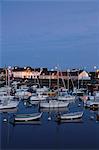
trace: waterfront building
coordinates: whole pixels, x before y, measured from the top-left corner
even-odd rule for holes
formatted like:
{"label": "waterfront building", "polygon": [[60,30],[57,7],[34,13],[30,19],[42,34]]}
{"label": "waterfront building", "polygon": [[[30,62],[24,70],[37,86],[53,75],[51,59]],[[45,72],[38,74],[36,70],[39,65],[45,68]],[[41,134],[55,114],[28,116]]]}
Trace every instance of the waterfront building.
{"label": "waterfront building", "polygon": [[99,68],[96,72],[97,77],[99,80]]}
{"label": "waterfront building", "polygon": [[19,78],[28,79],[26,78],[31,79],[36,78],[37,79],[40,75],[42,70],[39,68],[34,69],[30,67],[18,68],[20,67],[14,67],[12,71],[13,77],[15,78]]}
{"label": "waterfront building", "polygon": [[88,73],[85,71],[83,71],[79,74],[78,79],[81,80],[90,80],[92,78],[90,78]]}

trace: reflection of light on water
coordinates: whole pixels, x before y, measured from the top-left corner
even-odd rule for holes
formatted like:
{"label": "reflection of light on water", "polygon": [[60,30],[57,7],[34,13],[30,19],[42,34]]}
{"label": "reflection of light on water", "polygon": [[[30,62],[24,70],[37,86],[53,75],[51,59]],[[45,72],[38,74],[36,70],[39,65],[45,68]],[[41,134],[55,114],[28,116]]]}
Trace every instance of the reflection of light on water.
{"label": "reflection of light on water", "polygon": [[18,109],[17,108],[13,108],[11,109],[1,109],[0,112],[4,113],[8,113],[13,112],[11,113],[16,112],[17,112]]}
{"label": "reflection of light on water", "polygon": [[40,111],[43,112],[64,112],[68,111],[68,108],[40,108]]}
{"label": "reflection of light on water", "polygon": [[90,116],[90,119],[93,120],[94,118],[94,116]]}
{"label": "reflection of light on water", "polygon": [[9,117],[9,113],[3,113],[3,117],[2,122],[3,120],[2,124],[2,128],[1,126],[2,130],[2,141],[5,143],[4,148],[8,148],[8,146],[10,142],[10,126],[9,122],[10,118]]}
{"label": "reflection of light on water", "polygon": [[10,122],[13,126],[20,125],[41,125],[41,121],[39,120],[34,120],[36,121],[32,120],[34,121],[22,121],[18,122],[18,121],[13,122],[15,121]]}
{"label": "reflection of light on water", "polygon": [[5,122],[7,122],[7,119],[5,118],[2,120]]}
{"label": "reflection of light on water", "polygon": [[[24,147],[24,145],[29,143],[29,146],[33,147],[35,144],[35,140],[32,141],[31,139],[39,138],[38,145],[39,145],[41,141],[44,145],[43,141],[47,141],[49,145],[50,144],[55,145],[55,148],[59,148],[61,149],[63,145],[66,147],[69,142],[68,143],[68,139],[71,139],[70,144],[74,146],[75,146],[73,142],[78,141],[78,145],[81,140],[82,140],[82,145],[85,144],[83,140],[82,139],[80,140],[79,135],[74,138],[74,133],[78,132],[78,129],[83,135],[83,131],[86,130],[86,126],[89,127],[88,130],[88,132],[94,132],[92,137],[91,138],[93,138],[93,143],[89,143],[91,144],[95,143],[97,144],[95,140],[93,137],[95,136],[99,137],[98,136],[98,130],[96,133],[97,128],[95,128],[95,126],[98,127],[99,119],[97,122],[96,118],[97,112],[99,117],[99,112],[97,111],[93,111],[89,109],[85,109],[84,116],[83,120],[79,119],[73,120],[63,120],[59,122],[56,122],[56,116],[58,113],[62,113],[67,112],[68,109],[70,109],[70,112],[75,110],[76,112],[79,108],[80,109],[82,108],[77,106],[79,105],[72,105],[68,107],[70,108],[50,108],[40,108],[40,111],[45,112],[43,115],[42,119],[37,121],[19,122],[11,122],[11,115],[13,118],[13,113],[1,113],[3,114],[2,123],[2,131],[3,135],[2,144],[5,149],[6,149],[12,146],[15,148],[17,147],[17,143],[19,147]],[[28,112],[33,113],[35,110],[37,113],[38,109],[38,105],[37,107],[27,108],[23,105],[20,106],[18,113],[24,113]],[[40,138],[40,135],[45,135],[43,134],[50,135],[54,134],[53,135],[51,138],[46,136]],[[94,124],[94,127],[90,126],[90,123]],[[3,119],[7,119],[7,121],[3,122]],[[90,140],[90,137],[87,137],[87,133],[84,134],[86,134],[86,138],[89,138]],[[21,137],[22,137],[22,141],[18,139]],[[27,143],[23,142],[27,139]],[[9,114],[9,120],[7,117]],[[92,121],[90,118],[92,115]],[[25,131],[27,135],[25,137]],[[35,147],[38,148],[39,146]],[[22,103],[24,103],[23,100]],[[43,132],[47,131],[46,132],[46,133]]]}
{"label": "reflection of light on water", "polygon": [[48,118],[49,122],[51,120],[51,116],[49,116]]}
{"label": "reflection of light on water", "polygon": [[81,118],[79,119],[73,119],[61,120],[56,120],[58,124],[65,123],[83,123],[83,119]]}

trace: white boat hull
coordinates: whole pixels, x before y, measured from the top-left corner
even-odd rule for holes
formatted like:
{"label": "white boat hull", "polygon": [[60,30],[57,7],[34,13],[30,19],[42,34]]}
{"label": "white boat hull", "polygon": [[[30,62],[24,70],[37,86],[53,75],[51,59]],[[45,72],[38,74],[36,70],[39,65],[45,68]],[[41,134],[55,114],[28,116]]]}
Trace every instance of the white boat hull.
{"label": "white boat hull", "polygon": [[48,98],[46,97],[41,97],[35,96],[31,96],[30,99],[32,101],[39,101],[46,100]]}
{"label": "white boat hull", "polygon": [[15,119],[13,120],[18,121],[28,121],[40,119],[42,115],[42,113],[37,113],[33,114],[22,114],[16,115]]}
{"label": "white boat hull", "polygon": [[83,116],[83,112],[74,112],[76,113],[71,113],[60,115],[60,119],[64,119],[62,120],[69,119],[77,119],[82,117]]}
{"label": "white boat hull", "polygon": [[0,110],[3,109],[7,109],[16,108],[18,106],[19,102],[17,101],[10,101],[12,102],[8,102],[7,104],[2,103],[1,105],[0,103]]}
{"label": "white boat hull", "polygon": [[71,101],[75,100],[75,96],[65,96],[67,97],[63,96],[59,96],[58,99],[60,101]]}

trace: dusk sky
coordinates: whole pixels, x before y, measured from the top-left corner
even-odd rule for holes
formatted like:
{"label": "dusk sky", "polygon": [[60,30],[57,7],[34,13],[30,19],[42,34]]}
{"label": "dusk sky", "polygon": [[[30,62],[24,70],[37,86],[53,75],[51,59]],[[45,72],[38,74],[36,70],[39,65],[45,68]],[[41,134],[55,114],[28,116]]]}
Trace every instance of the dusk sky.
{"label": "dusk sky", "polygon": [[63,68],[85,67],[89,69],[93,68],[93,66],[97,66],[99,68],[99,1],[90,1],[88,0],[81,2],[76,1],[76,0],[68,2],[48,2],[42,1],[44,2],[36,1],[38,2],[32,1],[9,1],[6,0],[1,3],[2,9],[1,14],[2,18],[1,22],[2,30],[1,55],[1,67],[10,65],[12,66],[17,65],[22,66],[45,67],[52,68],[58,64]]}

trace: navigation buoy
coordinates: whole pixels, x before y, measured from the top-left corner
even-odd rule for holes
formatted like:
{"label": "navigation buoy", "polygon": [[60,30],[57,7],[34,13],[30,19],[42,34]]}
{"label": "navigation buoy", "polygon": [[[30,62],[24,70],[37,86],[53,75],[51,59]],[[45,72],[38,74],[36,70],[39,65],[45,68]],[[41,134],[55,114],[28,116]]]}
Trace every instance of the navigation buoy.
{"label": "navigation buoy", "polygon": [[5,122],[7,122],[7,119],[5,118],[2,120]]}

